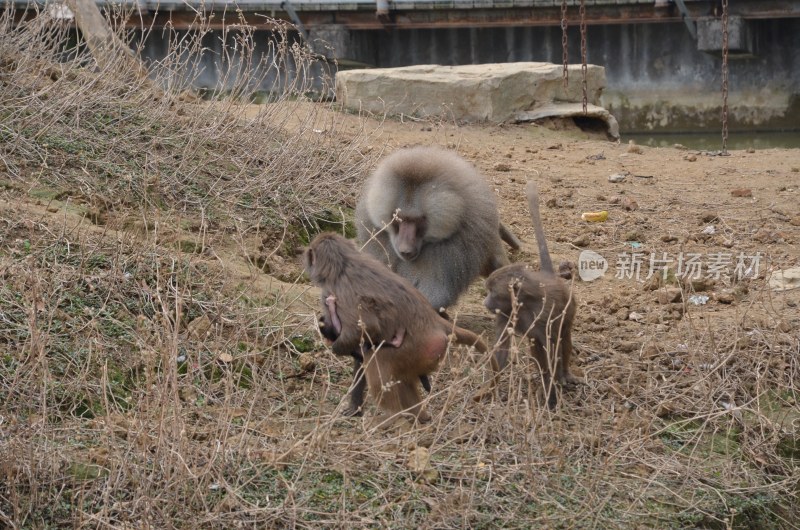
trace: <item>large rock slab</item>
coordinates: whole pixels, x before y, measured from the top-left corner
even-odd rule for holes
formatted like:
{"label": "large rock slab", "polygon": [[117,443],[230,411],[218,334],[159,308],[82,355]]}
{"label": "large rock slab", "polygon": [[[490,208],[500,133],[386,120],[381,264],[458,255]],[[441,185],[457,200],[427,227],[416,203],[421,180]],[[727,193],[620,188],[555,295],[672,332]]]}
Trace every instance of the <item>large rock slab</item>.
{"label": "large rock slab", "polygon": [[[570,65],[569,70],[569,82],[565,88],[562,79],[562,65],[542,62],[520,62],[459,66],[421,65],[397,68],[348,70],[338,72],[336,78],[336,97],[347,109],[374,113],[401,114],[419,117],[442,116],[462,122],[500,122],[525,120],[525,114],[546,108],[548,117],[558,116],[559,105],[568,105],[570,115],[574,114],[574,103],[582,103],[582,85],[580,65]],[[598,119],[611,115],[597,111],[601,94],[606,85],[604,68],[596,65],[587,65],[587,99]]]}

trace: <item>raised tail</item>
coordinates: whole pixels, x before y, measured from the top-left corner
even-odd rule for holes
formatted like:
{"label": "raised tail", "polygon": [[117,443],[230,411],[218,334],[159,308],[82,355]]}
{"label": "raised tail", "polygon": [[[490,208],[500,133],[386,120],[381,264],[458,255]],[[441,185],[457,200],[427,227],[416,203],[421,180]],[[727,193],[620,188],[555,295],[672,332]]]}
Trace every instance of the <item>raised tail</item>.
{"label": "raised tail", "polygon": [[529,205],[529,209],[535,232],[539,254],[541,271],[551,274],[555,274],[554,269],[547,245],[541,221],[539,209],[539,202],[538,191],[534,181],[530,180],[527,184],[526,189],[526,193]]}

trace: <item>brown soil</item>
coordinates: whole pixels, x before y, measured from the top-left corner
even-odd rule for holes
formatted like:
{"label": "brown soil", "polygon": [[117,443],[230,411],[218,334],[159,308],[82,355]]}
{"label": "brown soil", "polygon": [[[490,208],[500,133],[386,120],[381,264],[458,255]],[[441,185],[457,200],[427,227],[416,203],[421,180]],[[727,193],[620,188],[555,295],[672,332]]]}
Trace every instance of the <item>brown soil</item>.
{"label": "brown soil", "polygon": [[[675,320],[678,305],[658,304],[655,280],[647,281],[651,254],[670,260],[673,270],[680,254],[699,253],[705,278],[710,258],[721,252],[724,266],[718,280],[693,282],[693,289],[711,297],[705,305],[685,305],[689,318],[738,321],[755,318],[760,325],[796,328],[800,323],[797,308],[800,289],[778,294],[765,291],[763,281],[770,271],[800,266],[800,150],[786,149],[729,152],[729,157],[690,150],[678,145],[672,148],[653,148],[606,141],[571,127],[558,132],[536,125],[457,125],[435,121],[365,120],[348,114],[338,134],[368,130],[374,135],[369,149],[379,150],[383,156],[395,149],[415,145],[439,145],[454,149],[484,173],[498,195],[501,218],[523,242],[522,250],[511,254],[512,261],[538,262],[535,242],[524,193],[525,181],[533,178],[539,186],[543,220],[553,260],[577,262],[581,249],[590,249],[605,257],[610,267],[601,280],[574,284],[582,304],[576,328],[578,341],[613,354],[615,344],[633,340],[645,345],[641,337],[658,333],[657,347],[673,350],[668,331],[682,319]],[[458,314],[489,321],[481,304],[483,294],[481,282],[477,281],[458,306]],[[615,278],[619,254],[629,257],[635,251],[644,254],[640,280]],[[758,280],[737,282],[734,273],[740,254],[748,267],[759,253]],[[608,210],[608,221],[590,224],[580,218],[583,212]],[[608,177],[619,172],[627,175],[622,183],[610,183]],[[631,311],[644,316],[641,324],[627,319]],[[714,234],[702,233],[713,225]]]}

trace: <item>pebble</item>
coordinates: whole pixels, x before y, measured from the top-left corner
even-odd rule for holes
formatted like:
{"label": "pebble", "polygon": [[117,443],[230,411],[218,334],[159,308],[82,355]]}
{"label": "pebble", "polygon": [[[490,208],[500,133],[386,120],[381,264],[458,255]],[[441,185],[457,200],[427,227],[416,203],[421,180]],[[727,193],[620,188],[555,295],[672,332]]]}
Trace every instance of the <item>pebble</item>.
{"label": "pebble", "polygon": [[715,293],[714,298],[717,302],[724,304],[732,304],[735,299],[734,295],[730,292],[722,292],[720,293]]}
{"label": "pebble", "polygon": [[583,248],[588,247],[590,244],[590,239],[587,234],[583,234],[575,238],[572,242],[572,244],[578,247]]}
{"label": "pebble", "polygon": [[301,353],[298,359],[298,363],[300,367],[303,372],[311,372],[316,368],[316,364],[314,356],[311,353],[305,352]]}
{"label": "pebble", "polygon": [[677,302],[681,301],[682,293],[681,289],[677,288],[667,288],[658,292],[658,302],[661,304],[668,304]]}
{"label": "pebble", "polygon": [[628,320],[636,322],[640,322],[640,323],[645,321],[645,318],[643,314],[636,312],[631,312],[628,316]]}
{"label": "pebble", "polygon": [[630,211],[634,211],[638,209],[639,207],[637,201],[632,198],[628,197],[625,197],[622,201],[622,205],[625,210]]}
{"label": "pebble", "polygon": [[511,168],[509,164],[505,163],[498,163],[494,165],[494,170],[502,172],[507,172],[511,171]]}
{"label": "pebble", "polygon": [[643,154],[643,150],[640,146],[636,145],[635,141],[634,140],[630,140],[628,145],[627,150],[628,153],[639,154]]}
{"label": "pebble", "polygon": [[637,231],[631,231],[624,235],[624,240],[628,242],[638,242],[640,243],[645,241],[645,239],[641,233]]}
{"label": "pebble", "polygon": [[619,183],[624,181],[626,177],[626,175],[621,173],[615,173],[617,174],[613,174],[608,177],[608,181],[614,183]]}
{"label": "pebble", "polygon": [[731,195],[734,197],[738,197],[745,198],[752,197],[752,190],[748,188],[738,188],[731,191]]}

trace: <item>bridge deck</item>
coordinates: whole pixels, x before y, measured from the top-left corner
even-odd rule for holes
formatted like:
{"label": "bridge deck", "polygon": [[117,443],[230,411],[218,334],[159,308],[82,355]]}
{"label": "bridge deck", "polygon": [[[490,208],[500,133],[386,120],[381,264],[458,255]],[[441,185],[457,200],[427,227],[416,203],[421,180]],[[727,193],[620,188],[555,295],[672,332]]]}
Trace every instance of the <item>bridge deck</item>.
{"label": "bridge deck", "polygon": [[[379,19],[375,17],[376,0],[110,0],[95,0],[99,6],[111,5],[131,8],[139,13],[137,24],[143,21],[156,27],[169,23],[173,27],[190,27],[196,24],[195,16],[199,12],[220,14],[240,11],[246,23],[257,28],[269,28],[272,24],[264,15],[279,19],[289,19],[287,10],[294,10],[305,27],[332,24],[340,25],[350,29],[481,27],[544,26],[557,25],[561,22],[561,0],[388,0],[389,16]],[[683,20],[674,0],[670,2],[650,0],[585,0],[587,24],[645,23],[650,22],[673,22]],[[800,0],[738,0],[730,5],[731,16],[752,19],[800,17]],[[717,0],[683,0],[692,18],[709,17],[717,4]],[[239,17],[218,16],[204,19],[205,26],[213,28],[242,23]],[[53,4],[54,0],[11,0],[18,10],[27,6]],[[570,24],[577,21],[580,0],[568,0]]]}

